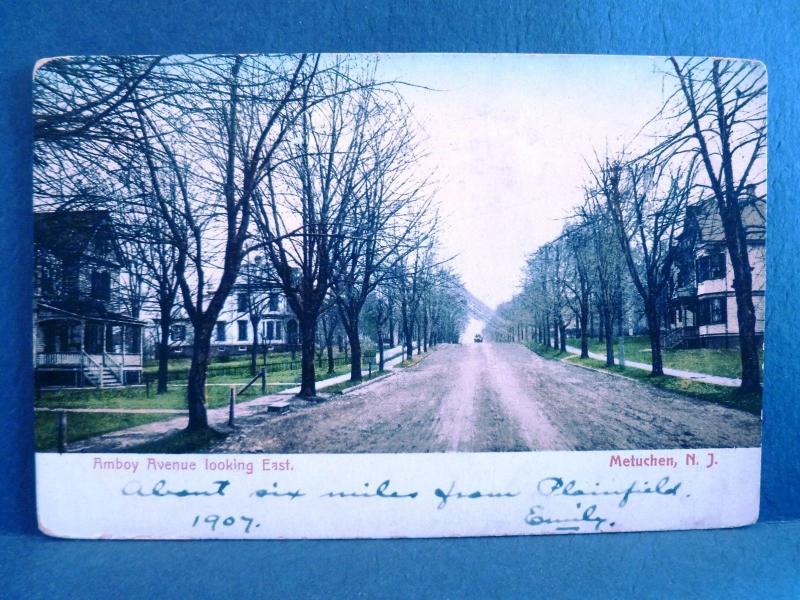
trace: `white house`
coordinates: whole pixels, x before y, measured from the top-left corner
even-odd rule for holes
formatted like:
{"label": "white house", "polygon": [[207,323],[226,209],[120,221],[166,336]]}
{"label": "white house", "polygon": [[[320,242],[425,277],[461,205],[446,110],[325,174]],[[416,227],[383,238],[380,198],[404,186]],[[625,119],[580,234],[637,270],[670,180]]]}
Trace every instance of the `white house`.
{"label": "white house", "polygon": [[[273,350],[286,350],[299,345],[297,320],[278,284],[269,274],[260,257],[256,257],[255,263],[245,266],[227,299],[217,321],[211,343],[213,356],[250,354],[253,342],[261,349],[266,346]],[[191,356],[192,326],[186,316],[179,316],[170,327],[170,352],[172,356]]]}

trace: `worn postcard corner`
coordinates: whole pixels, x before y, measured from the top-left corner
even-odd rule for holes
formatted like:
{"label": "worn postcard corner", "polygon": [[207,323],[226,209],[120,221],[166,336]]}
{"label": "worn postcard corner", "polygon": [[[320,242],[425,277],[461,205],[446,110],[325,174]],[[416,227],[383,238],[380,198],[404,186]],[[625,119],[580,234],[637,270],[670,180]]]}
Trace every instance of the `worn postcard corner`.
{"label": "worn postcard corner", "polygon": [[47,535],[75,538],[367,538],[550,534],[728,527],[750,524],[758,518],[764,326],[766,189],[766,69],[760,62],[717,58],[458,54],[286,54],[63,57],[38,61],[33,84],[34,184],[33,344],[37,498],[40,529]]}

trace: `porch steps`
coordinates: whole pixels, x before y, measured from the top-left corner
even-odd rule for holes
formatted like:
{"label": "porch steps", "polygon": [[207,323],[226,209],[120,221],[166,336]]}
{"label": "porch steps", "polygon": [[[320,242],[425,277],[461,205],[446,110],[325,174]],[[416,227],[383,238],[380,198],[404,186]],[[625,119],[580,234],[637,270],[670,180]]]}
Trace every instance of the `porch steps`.
{"label": "porch steps", "polygon": [[115,372],[109,368],[105,367],[102,370],[99,376],[97,372],[88,370],[84,371],[86,378],[96,387],[101,387],[101,380],[102,382],[102,387],[121,387],[122,384]]}

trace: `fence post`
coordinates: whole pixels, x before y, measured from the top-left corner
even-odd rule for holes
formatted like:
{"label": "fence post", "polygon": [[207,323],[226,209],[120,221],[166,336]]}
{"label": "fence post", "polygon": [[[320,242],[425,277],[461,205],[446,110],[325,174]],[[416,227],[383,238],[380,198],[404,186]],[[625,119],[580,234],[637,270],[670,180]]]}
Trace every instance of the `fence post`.
{"label": "fence post", "polygon": [[266,368],[264,365],[261,370],[261,392],[262,394],[266,394]]}
{"label": "fence post", "polygon": [[149,398],[150,396],[150,378],[145,375],[144,379],[145,381],[146,393],[146,397]]}
{"label": "fence post", "polygon": [[58,412],[58,431],[57,435],[58,453],[65,453],[66,451],[67,413],[63,410]]}
{"label": "fence post", "polygon": [[234,410],[236,399],[236,390],[235,386],[231,386],[230,390],[229,401],[229,412],[228,425],[232,427],[234,426]]}
{"label": "fence post", "polygon": [[370,359],[368,365],[368,378],[371,378],[372,368],[372,359]]}

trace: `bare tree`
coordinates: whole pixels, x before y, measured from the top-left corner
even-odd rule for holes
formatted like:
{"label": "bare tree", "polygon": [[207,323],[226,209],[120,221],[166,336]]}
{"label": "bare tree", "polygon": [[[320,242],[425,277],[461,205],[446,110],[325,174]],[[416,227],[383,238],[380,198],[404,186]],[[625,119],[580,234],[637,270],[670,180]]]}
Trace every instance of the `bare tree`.
{"label": "bare tree", "polygon": [[428,341],[431,346],[435,346],[440,343],[458,343],[469,317],[469,305],[464,286],[459,276],[452,268],[445,266],[436,267],[431,276],[432,283],[426,302],[429,317],[428,330]]}
{"label": "bare tree", "polygon": [[693,164],[689,165],[686,174],[679,169],[674,173],[665,173],[661,168],[647,165],[642,161],[623,161],[607,159],[592,173],[599,192],[604,201],[604,207],[632,281],[643,302],[651,345],[652,376],[664,375],[661,344],[661,314],[659,303],[671,280],[676,248],[676,237],[680,230],[694,179]]}
{"label": "bare tree", "polygon": [[338,313],[336,309],[334,300],[329,300],[320,315],[319,320],[321,339],[327,355],[327,374],[333,374],[335,370],[334,343],[341,325]]}
{"label": "bare tree", "polygon": [[674,132],[661,141],[651,154],[656,160],[667,161],[681,160],[688,156],[698,158],[703,167],[706,181],[701,183],[715,199],[734,276],[733,286],[736,299],[742,372],[742,391],[756,392],[761,390],[751,265],[749,253],[747,211],[764,212],[765,196],[755,191],[763,188],[766,172],[766,71],[761,63],[718,59],[678,59],[673,57],[668,60],[678,84],[677,91],[667,99],[659,117],[677,125]]}
{"label": "bare tree", "polygon": [[595,257],[594,250],[590,237],[590,230],[582,224],[575,224],[566,228],[563,234],[569,253],[569,274],[565,280],[565,287],[569,290],[572,303],[580,331],[580,340],[581,358],[588,358],[588,330],[590,315],[590,303],[594,285],[593,273]]}
{"label": "bare tree", "polygon": [[352,207],[362,183],[358,166],[366,144],[364,129],[368,116],[358,94],[372,84],[361,80],[358,72],[351,72],[347,64],[338,62],[316,77],[314,84],[304,88],[300,97],[302,116],[292,133],[291,144],[282,154],[272,157],[273,166],[257,196],[255,219],[259,239],[272,263],[284,294],[299,323],[301,342],[301,383],[299,396],[310,398],[316,395],[314,358],[317,324],[335,277],[335,270],[340,261]]}
{"label": "bare tree", "polygon": [[622,260],[619,250],[619,244],[615,236],[613,225],[605,209],[602,198],[591,190],[587,192],[584,205],[580,208],[579,213],[584,225],[591,234],[590,239],[593,246],[592,251],[598,258],[594,263],[594,295],[606,348],[606,366],[614,366],[614,322],[620,312],[622,289]]}
{"label": "bare tree", "polygon": [[347,334],[351,350],[351,381],[362,379],[359,323],[362,310],[368,297],[392,271],[393,264],[402,259],[435,231],[436,221],[429,198],[424,193],[426,181],[417,176],[419,156],[407,109],[394,94],[380,94],[374,87],[361,94],[359,101],[367,117],[359,133],[364,136],[365,143],[356,166],[358,170],[357,181],[351,192],[352,199],[342,241],[342,248],[332,281],[332,290],[336,298],[342,325]]}
{"label": "bare tree", "polygon": [[[64,154],[81,153],[89,139],[106,143],[119,138],[120,115],[130,111],[130,97],[152,74],[161,61],[162,57],[108,56],[52,58],[41,65],[36,73],[33,115],[34,138],[39,150],[35,155],[36,164],[46,164],[50,167],[56,166]],[[49,169],[39,169],[39,174],[47,176]]]}
{"label": "bare tree", "polygon": [[[219,314],[237,279],[251,225],[253,199],[259,182],[272,171],[274,154],[286,141],[286,135],[305,107],[297,99],[297,93],[308,88],[316,73],[316,63],[305,56],[264,58],[236,55],[180,60],[166,66],[161,79],[175,89],[168,104],[150,105],[135,92],[131,95],[136,118],[131,128],[148,169],[150,180],[161,218],[186,266],[176,272],[183,307],[193,327],[192,355],[187,390],[190,431],[208,428],[205,404],[205,386],[212,334]],[[177,193],[173,196],[164,190],[164,171],[177,183]]]}

